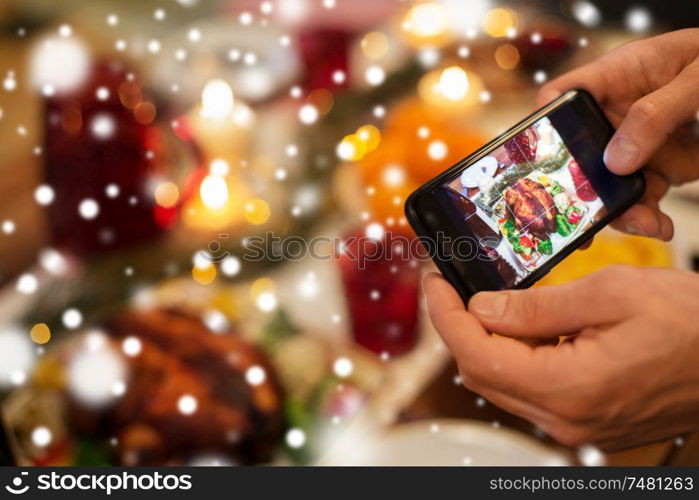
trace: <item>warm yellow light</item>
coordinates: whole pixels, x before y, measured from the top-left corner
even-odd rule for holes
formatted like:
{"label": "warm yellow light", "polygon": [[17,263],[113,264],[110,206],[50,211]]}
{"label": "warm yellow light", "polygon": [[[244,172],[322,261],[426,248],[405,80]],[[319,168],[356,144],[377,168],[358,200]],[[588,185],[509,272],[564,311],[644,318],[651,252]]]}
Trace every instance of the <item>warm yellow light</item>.
{"label": "warm yellow light", "polygon": [[488,11],[484,17],[483,22],[483,30],[489,35],[493,37],[503,37],[508,35],[511,31],[516,30],[518,22],[517,16],[515,12],[509,9],[503,8],[496,8]]}
{"label": "warm yellow light", "polygon": [[252,224],[257,225],[261,225],[267,222],[271,215],[271,210],[269,204],[264,200],[260,198],[256,198],[246,203],[244,211],[246,219]]}
{"label": "warm yellow light", "polygon": [[51,337],[51,333],[49,327],[44,323],[37,323],[31,328],[30,332],[30,336],[33,342],[40,344],[44,344],[48,342]]}
{"label": "warm yellow light", "polygon": [[250,296],[253,300],[257,300],[260,295],[267,293],[274,293],[275,289],[275,283],[271,278],[267,277],[261,277],[253,282],[249,289]]}
{"label": "warm yellow light", "polygon": [[404,20],[404,29],[413,35],[422,38],[430,38],[437,37],[445,33],[448,23],[448,17],[445,8],[440,4],[433,2],[424,2],[414,6],[408,11]]}
{"label": "warm yellow light", "polygon": [[223,172],[215,166],[210,167],[210,174],[205,176],[196,192],[184,202],[181,212],[184,224],[188,227],[204,230],[219,230],[223,228],[229,228],[234,224],[244,222],[244,210],[245,202],[251,198],[249,190],[241,178],[233,178],[231,172],[228,176],[217,175],[212,172]]}
{"label": "warm yellow light", "polygon": [[194,280],[198,283],[202,285],[207,285],[211,283],[215,280],[217,274],[215,266],[211,263],[207,263],[206,265],[195,265],[192,269],[192,276]]}
{"label": "warm yellow light", "polygon": [[344,137],[337,147],[336,152],[339,158],[346,161],[357,161],[363,157],[366,152],[366,145],[355,133]]}
{"label": "warm yellow light", "polygon": [[233,93],[229,84],[225,81],[221,79],[215,79],[207,82],[202,92],[201,102],[202,108],[202,115],[211,118],[221,119],[230,115],[233,109],[234,99]]}
{"label": "warm yellow light", "polygon": [[230,171],[230,167],[228,163],[223,159],[214,159],[209,165],[209,172],[213,175],[220,176],[224,176],[228,175]]}
{"label": "warm yellow light", "polygon": [[179,200],[180,193],[178,187],[173,182],[167,181],[159,184],[154,191],[154,197],[157,204],[165,208],[170,208],[176,205]]}
{"label": "warm yellow light", "polygon": [[483,80],[474,73],[457,68],[463,75],[456,71],[450,71],[444,76],[445,70],[433,70],[422,77],[418,84],[418,94],[426,104],[437,107],[446,112],[462,112],[467,109],[480,105],[480,95],[484,88]]}
{"label": "warm yellow light", "polygon": [[514,45],[507,43],[498,47],[495,52],[495,59],[497,64],[503,69],[510,70],[516,67],[520,60],[520,55],[518,50]]}
{"label": "warm yellow light", "polygon": [[457,66],[451,66],[443,70],[440,76],[439,83],[439,92],[441,92],[444,97],[451,101],[460,101],[465,97],[469,89],[469,82],[465,71]]}
{"label": "warm yellow light", "polygon": [[374,151],[378,146],[381,140],[381,134],[377,127],[370,125],[366,125],[361,127],[357,130],[355,135],[364,143],[367,152]]}
{"label": "warm yellow light", "polygon": [[377,32],[370,32],[364,36],[361,42],[361,48],[363,53],[368,57],[372,59],[379,59],[386,55],[389,49],[389,43],[388,39],[384,33],[376,31]]}
{"label": "warm yellow light", "polygon": [[203,180],[200,186],[200,194],[202,202],[207,207],[216,210],[220,209],[226,205],[229,195],[227,183],[223,177],[216,175],[207,175]]}

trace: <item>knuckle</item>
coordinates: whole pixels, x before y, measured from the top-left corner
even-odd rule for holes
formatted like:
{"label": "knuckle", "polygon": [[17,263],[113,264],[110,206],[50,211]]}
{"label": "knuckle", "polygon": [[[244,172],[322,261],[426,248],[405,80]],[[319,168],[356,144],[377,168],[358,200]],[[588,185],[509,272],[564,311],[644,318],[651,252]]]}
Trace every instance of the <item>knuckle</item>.
{"label": "knuckle", "polygon": [[472,373],[465,369],[460,365],[459,368],[459,375],[462,385],[467,389],[473,392],[479,393],[482,389],[482,384],[477,381]]}
{"label": "knuckle", "polygon": [[652,124],[656,122],[659,116],[659,108],[648,98],[641,98],[632,105],[629,111],[629,117],[635,121],[639,122],[642,124]]}
{"label": "knuckle", "polygon": [[579,424],[598,420],[605,417],[604,412],[608,405],[604,404],[607,395],[605,387],[613,385],[613,376],[610,371],[601,367],[593,374],[580,375],[572,373],[566,377],[564,382],[557,386],[547,397],[543,402],[544,408],[550,413],[567,422]]}
{"label": "knuckle", "polygon": [[591,443],[593,439],[593,434],[591,430],[585,427],[576,426],[565,423],[558,423],[550,427],[547,432],[552,437],[557,441],[567,446],[576,447]]}
{"label": "knuckle", "polygon": [[541,314],[545,312],[542,306],[542,288],[532,288],[516,295],[517,300],[513,301],[515,306],[512,311],[508,311],[509,314],[516,317],[518,321],[521,321],[523,325],[530,325],[535,324],[538,319],[541,318]]}
{"label": "knuckle", "polygon": [[589,419],[590,415],[594,410],[595,406],[591,398],[581,396],[577,396],[573,399],[563,399],[559,398],[558,401],[553,401],[549,404],[549,408],[554,414],[563,419],[570,422],[580,422]]}

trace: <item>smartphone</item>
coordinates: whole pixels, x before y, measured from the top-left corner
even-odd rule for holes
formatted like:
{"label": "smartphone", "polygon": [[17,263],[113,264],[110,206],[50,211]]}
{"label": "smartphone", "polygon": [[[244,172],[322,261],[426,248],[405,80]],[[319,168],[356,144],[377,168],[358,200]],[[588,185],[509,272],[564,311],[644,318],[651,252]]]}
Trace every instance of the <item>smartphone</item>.
{"label": "smartphone", "polygon": [[480,291],[526,288],[535,283],[568,255],[639,200],[646,188],[642,173],[620,176],[608,171],[603,162],[603,152],[615,130],[591,95],[584,90],[576,89],[567,92],[419,188],[407,198],[405,209],[407,219],[444,276],[454,286],[466,304],[471,296]]}

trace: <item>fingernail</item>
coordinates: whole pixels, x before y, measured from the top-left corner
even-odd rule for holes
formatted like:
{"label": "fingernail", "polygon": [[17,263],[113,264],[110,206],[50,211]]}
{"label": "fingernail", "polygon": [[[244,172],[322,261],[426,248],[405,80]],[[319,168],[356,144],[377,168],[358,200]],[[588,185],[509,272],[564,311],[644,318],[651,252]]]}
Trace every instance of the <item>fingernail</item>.
{"label": "fingernail", "polygon": [[639,147],[631,140],[625,136],[616,136],[607,147],[604,154],[604,163],[610,169],[619,173],[629,173],[635,166],[640,153]]}
{"label": "fingernail", "polygon": [[635,235],[642,235],[643,233],[641,230],[640,226],[635,222],[629,222],[625,224],[625,232]]}
{"label": "fingernail", "polygon": [[508,294],[499,292],[483,292],[475,295],[469,302],[468,307],[469,311],[477,315],[482,316],[498,317],[503,315],[506,309]]}

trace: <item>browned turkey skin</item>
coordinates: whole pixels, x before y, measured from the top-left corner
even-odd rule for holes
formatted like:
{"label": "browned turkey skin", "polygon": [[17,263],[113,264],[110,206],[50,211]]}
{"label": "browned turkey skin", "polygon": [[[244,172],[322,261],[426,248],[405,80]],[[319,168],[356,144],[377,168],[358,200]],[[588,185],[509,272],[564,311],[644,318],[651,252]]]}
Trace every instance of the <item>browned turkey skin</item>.
{"label": "browned turkey skin", "polygon": [[521,231],[527,231],[542,239],[548,239],[547,235],[556,231],[556,221],[557,209],[552,198],[543,185],[530,179],[524,178],[518,180],[505,190],[504,198],[514,216],[516,227]]}
{"label": "browned turkey skin", "polygon": [[[234,332],[213,335],[197,316],[184,311],[163,308],[148,310],[125,310],[106,322],[105,329],[118,348],[125,337],[136,336],[141,342],[141,353],[129,359],[129,389],[112,407],[97,414],[78,405],[72,405],[71,423],[79,434],[117,436],[118,442],[116,462],[122,465],[147,465],[180,464],[203,454],[222,454],[243,465],[268,462],[273,455],[284,429],[283,396],[275,375],[263,352]],[[246,371],[253,366],[262,366],[266,375],[265,380],[256,386],[246,382]],[[183,414],[178,408],[178,402],[183,394],[191,395],[198,404],[193,414]]]}

